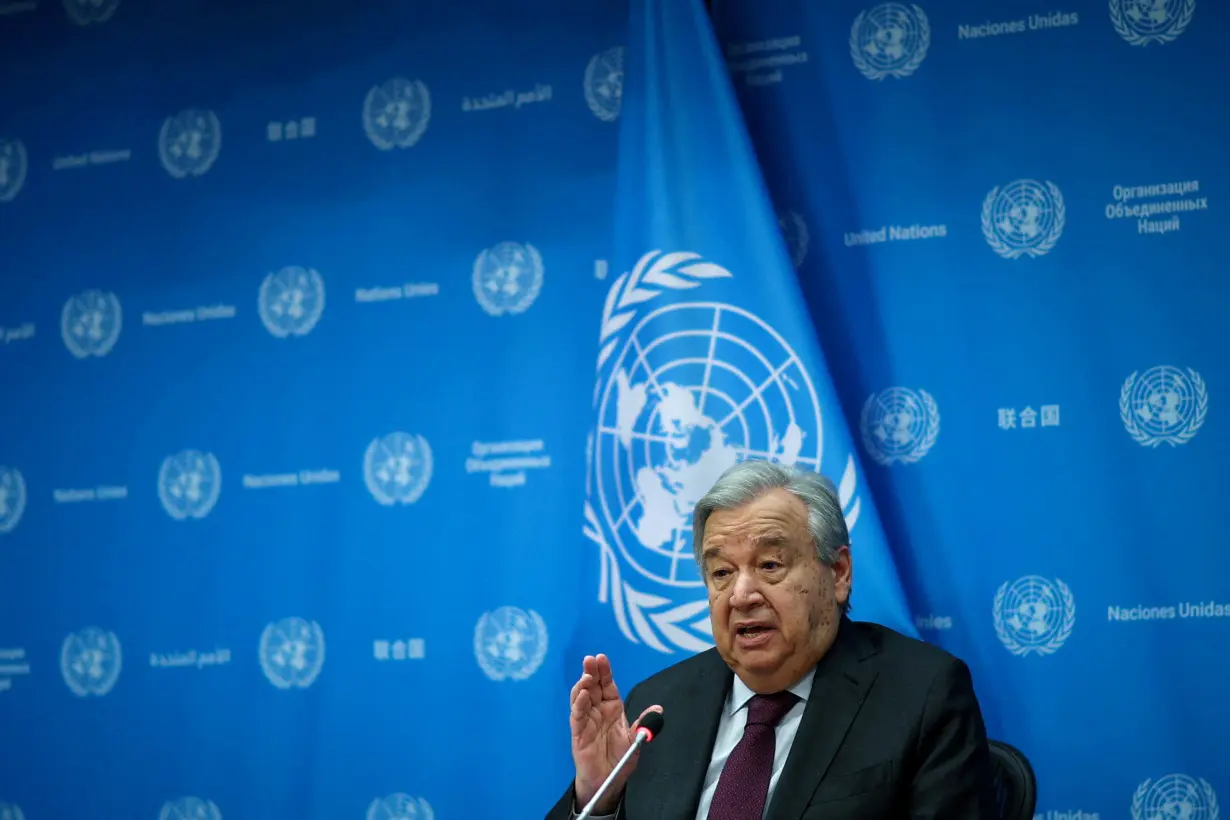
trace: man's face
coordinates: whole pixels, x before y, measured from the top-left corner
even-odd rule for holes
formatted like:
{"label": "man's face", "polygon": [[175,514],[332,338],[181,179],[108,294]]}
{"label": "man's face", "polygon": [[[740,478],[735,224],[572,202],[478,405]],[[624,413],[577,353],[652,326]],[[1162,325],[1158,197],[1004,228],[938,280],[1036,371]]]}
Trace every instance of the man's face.
{"label": "man's face", "polygon": [[778,692],[795,684],[824,654],[835,639],[841,606],[848,599],[852,572],[848,547],[842,547],[833,566],[821,564],[807,526],[807,509],[801,500],[779,488],[733,510],[714,512],[707,521],[702,544],[703,565],[715,643],[720,655],[750,688],[761,693]]}

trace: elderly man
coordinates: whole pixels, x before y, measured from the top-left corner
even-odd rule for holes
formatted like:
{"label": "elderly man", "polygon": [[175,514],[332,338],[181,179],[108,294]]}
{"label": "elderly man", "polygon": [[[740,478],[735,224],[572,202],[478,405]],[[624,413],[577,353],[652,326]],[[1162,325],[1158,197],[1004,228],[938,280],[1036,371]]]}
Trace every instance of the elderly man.
{"label": "elderly man", "polygon": [[546,820],[574,819],[590,801],[633,741],[639,720],[649,711],[661,711],[670,725],[619,774],[591,817],[636,820],[837,820],[904,818],[969,820],[997,818],[985,728],[967,666],[944,651],[877,625],[847,618],[853,576],[848,533],[833,484],[818,475],[771,462],[746,460],[725,472],[693,511],[694,550],[707,588],[715,647],[671,666],[635,686],[623,703],[605,655],[587,656],[572,692],[570,720],[575,779]]}

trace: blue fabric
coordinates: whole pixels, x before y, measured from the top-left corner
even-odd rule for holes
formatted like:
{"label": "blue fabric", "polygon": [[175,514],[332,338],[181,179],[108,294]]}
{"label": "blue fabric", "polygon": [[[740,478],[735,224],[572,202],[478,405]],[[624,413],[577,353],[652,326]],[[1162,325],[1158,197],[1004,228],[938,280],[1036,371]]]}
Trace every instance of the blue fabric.
{"label": "blue fabric", "polygon": [[[913,634],[915,630],[848,427],[839,405],[702,3],[637,1],[632,4],[624,69],[616,209],[615,278],[603,306],[595,397],[596,413],[586,505],[587,535],[597,548],[599,584],[596,599],[585,604],[577,654],[607,652],[618,683],[626,687],[671,662],[712,644],[706,597],[693,554],[689,516],[692,505],[728,465],[748,456],[785,460],[830,476],[839,487],[855,558],[854,612]],[[579,656],[569,661],[579,672]]]}
{"label": "blue fabric", "polygon": [[152,818],[405,818],[542,815],[573,775],[564,714],[584,653],[607,652],[622,689],[712,643],[687,523],[691,504],[723,466],[754,453],[819,468],[839,485],[854,552],[854,614],[942,644],[970,662],[992,733],[1025,749],[1040,775],[1039,814],[1050,820],[1181,810],[1211,820],[1230,783],[1223,743],[1227,606],[1220,538],[1227,442],[1217,412],[1229,370],[1216,216],[1228,184],[1226,92],[1217,58],[1225,10],[1193,0],[996,12],[956,1],[942,6],[718,2],[715,33],[698,1],[324,3],[163,5],[127,0],[8,3],[0,19],[0,363],[0,709],[0,820],[101,816]]}
{"label": "blue fabric", "polygon": [[602,55],[625,42],[627,9],[621,4],[450,2],[152,4],[82,1],[71,10],[110,18],[76,25],[60,1],[0,15],[0,152],[10,171],[0,185],[0,371],[7,394],[0,415],[0,799],[33,820],[74,816],[276,818],[519,816],[554,801],[571,764],[561,718],[571,684],[562,661],[579,603],[598,582],[578,579],[594,329],[606,285],[594,276],[595,260],[609,258],[617,137]]}
{"label": "blue fabric", "polygon": [[1226,6],[1189,0],[1147,3],[1083,0],[1050,6],[964,2],[890,3],[715,0],[714,21],[737,94],[848,418],[857,419],[869,477],[923,636],[969,661],[992,734],[1023,749],[1038,773],[1038,817],[1213,816],[1230,789],[1225,686],[1230,610],[1222,532],[1230,445],[1219,408],[1230,375],[1230,347],[1222,307],[1230,296],[1219,245],[1230,166],[1224,146],[1230,123],[1226,84],[1188,79],[1220,76]]}

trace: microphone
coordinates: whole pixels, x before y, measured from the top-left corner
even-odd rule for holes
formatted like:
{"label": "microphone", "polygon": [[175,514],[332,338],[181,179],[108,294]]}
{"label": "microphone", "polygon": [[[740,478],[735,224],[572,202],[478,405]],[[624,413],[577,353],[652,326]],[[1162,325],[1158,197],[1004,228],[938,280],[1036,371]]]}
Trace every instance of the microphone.
{"label": "microphone", "polygon": [[637,730],[634,741],[601,785],[593,797],[578,816],[576,820],[589,820],[592,812],[599,801],[605,794],[619,773],[638,750],[644,745],[652,741],[662,729],[664,724],[664,717],[660,712],[655,711],[648,713],[642,718]]}

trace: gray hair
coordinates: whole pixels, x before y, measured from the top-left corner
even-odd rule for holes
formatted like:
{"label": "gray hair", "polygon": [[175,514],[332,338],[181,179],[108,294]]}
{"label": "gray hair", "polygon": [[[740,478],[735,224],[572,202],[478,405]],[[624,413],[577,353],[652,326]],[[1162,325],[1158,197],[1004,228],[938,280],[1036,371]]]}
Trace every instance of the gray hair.
{"label": "gray hair", "polygon": [[762,460],[744,460],[727,469],[695,507],[693,515],[693,539],[694,555],[698,565],[702,563],[702,545],[706,523],[712,512],[737,508],[774,489],[784,489],[803,501],[808,511],[808,526],[819,560],[829,566],[836,560],[838,548],[849,545],[849,536],[837,490],[832,481],[820,474],[780,463]]}

